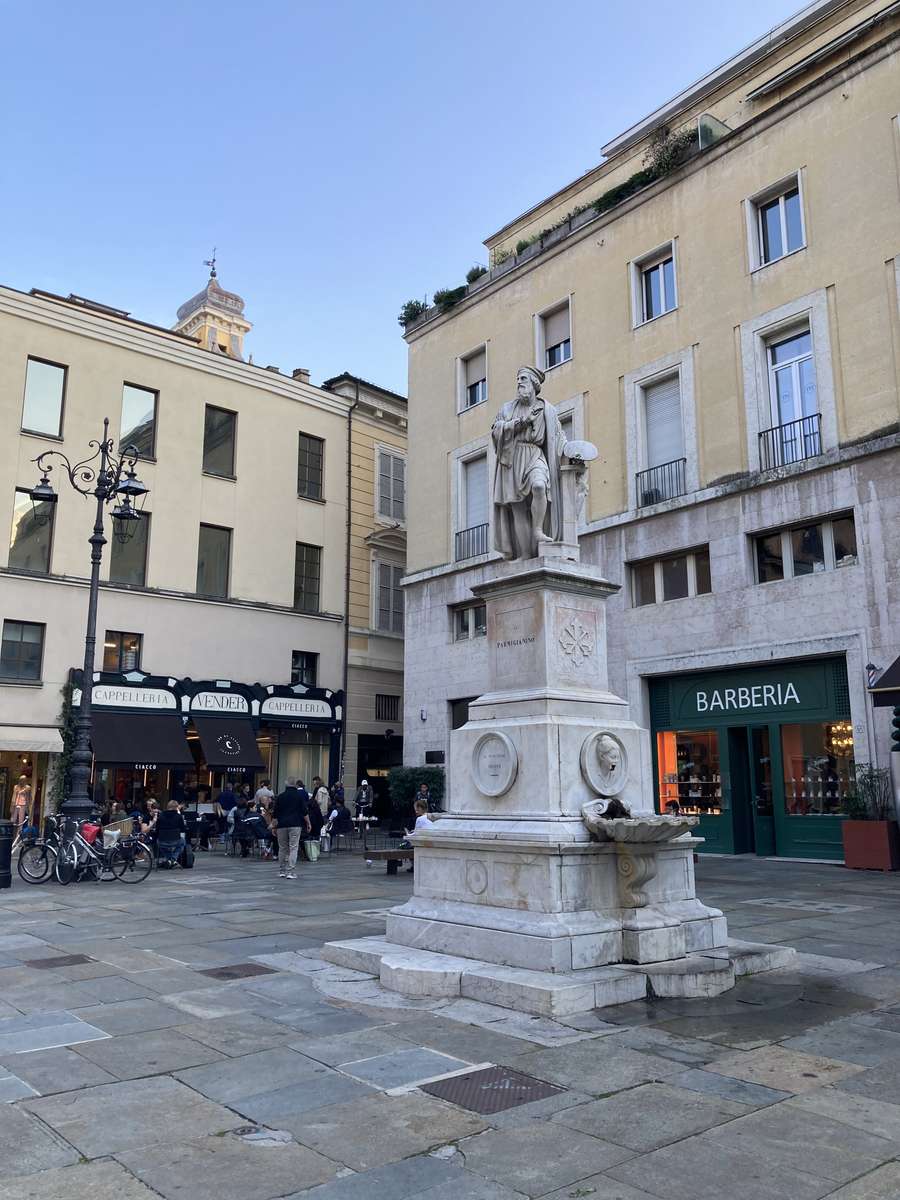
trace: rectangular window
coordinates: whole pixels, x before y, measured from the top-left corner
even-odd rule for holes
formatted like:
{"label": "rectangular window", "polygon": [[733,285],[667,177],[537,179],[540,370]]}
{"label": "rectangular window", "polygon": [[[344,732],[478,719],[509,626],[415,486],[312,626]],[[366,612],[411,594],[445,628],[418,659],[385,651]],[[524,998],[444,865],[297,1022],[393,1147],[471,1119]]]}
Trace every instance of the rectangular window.
{"label": "rectangular window", "polygon": [[321,547],[297,542],[295,552],[294,609],[301,612],[316,613],[320,611],[321,552]]}
{"label": "rectangular window", "polygon": [[378,573],[377,627],[380,631],[400,634],[404,633],[404,600],[400,582],[404,573],[404,568],[398,565],[381,562],[377,564]]}
{"label": "rectangular window", "polygon": [[375,720],[384,722],[391,721],[400,721],[400,697],[395,695],[381,694],[375,694]]}
{"label": "rectangular window", "polygon": [[680,377],[677,373],[666,379],[649,385],[643,388],[646,441],[646,468],[654,468],[685,457],[682,424]]}
{"label": "rectangular window", "polygon": [[477,604],[454,610],[453,615],[453,622],[454,640],[459,641],[468,640],[472,638],[486,636],[487,631],[486,622],[486,604]]}
{"label": "rectangular window", "polygon": [[378,451],[378,513],[383,517],[401,522],[405,521],[405,476],[406,462],[405,457],[382,450]]}
{"label": "rectangular window", "polygon": [[465,390],[463,407],[468,408],[487,400],[486,358],[486,352],[483,348],[463,361]]}
{"label": "rectangular window", "polygon": [[45,626],[41,624],[9,620],[4,620],[2,628],[2,643],[0,643],[0,678],[12,681],[39,681],[41,677],[42,658]]}
{"label": "rectangular window", "polygon": [[231,529],[216,526],[201,524],[199,528],[199,541],[196,591],[198,595],[214,598],[224,598],[228,597],[230,567]]}
{"label": "rectangular window", "polygon": [[689,815],[720,815],[727,804],[722,792],[718,740],[718,733],[713,730],[673,731],[661,731],[657,735],[657,752],[660,813],[677,812]]}
{"label": "rectangular window", "polygon": [[755,202],[756,218],[757,253],[758,265],[765,265],[805,246],[805,237],[799,188],[796,180],[780,193]]}
{"label": "rectangular window", "polygon": [[150,514],[145,511],[138,522],[134,523],[134,532],[129,541],[122,543],[114,537],[110,539],[110,557],[109,580],[112,583],[142,587],[146,585],[148,548],[149,542]]}
{"label": "rectangular window", "polygon": [[661,568],[663,591],[663,600],[679,599],[689,596],[688,575],[688,559],[685,554],[661,560]]}
{"label": "rectangular window", "polygon": [[486,454],[463,461],[463,528],[470,528],[488,523],[488,463]]}
{"label": "rectangular window", "polygon": [[635,608],[667,601],[711,593],[710,559],[708,547],[704,546],[691,551],[654,560],[631,563],[632,603]]}
{"label": "rectangular window", "polygon": [[203,457],[203,469],[205,473],[226,477],[235,477],[235,449],[236,413],[208,405],[205,410]]}
{"label": "rectangular window", "polygon": [[571,359],[572,358],[570,308],[568,300],[564,305],[541,317],[544,352],[544,369],[549,370]]}
{"label": "rectangular window", "polygon": [[843,815],[845,800],[855,788],[854,770],[855,766],[852,724],[848,720],[826,723],[785,724],[781,726],[782,755],[785,813],[789,816],[828,816]]}
{"label": "rectangular window", "polygon": [[451,730],[456,730],[463,727],[468,721],[469,717],[469,708],[476,698],[475,696],[470,698],[462,698],[449,701],[451,725]]}
{"label": "rectangular window", "polygon": [[322,500],[323,481],[324,440],[301,432],[299,436],[298,465],[298,480],[297,487],[298,495],[304,498]]}
{"label": "rectangular window", "polygon": [[68,367],[29,356],[27,363],[22,426],[23,430],[56,437],[62,437],[63,410]]}
{"label": "rectangular window", "polygon": [[103,671],[120,672],[139,670],[141,661],[142,639],[142,634],[107,630],[104,638]]}
{"label": "rectangular window", "polygon": [[143,458],[154,458],[156,418],[158,397],[158,392],[134,385],[126,383],[123,386],[120,447],[134,446]]}
{"label": "rectangular window", "polygon": [[41,574],[49,574],[55,503],[42,500],[34,507],[29,492],[16,489],[15,494],[10,539],[8,564],[10,568]]}
{"label": "rectangular window", "polygon": [[300,684],[308,688],[313,688],[317,686],[318,654],[304,651],[292,651],[291,668],[291,676],[290,681],[292,685]]}
{"label": "rectangular window", "polygon": [[858,560],[854,519],[852,513],[839,515],[827,520],[809,522],[757,535],[753,539],[757,583],[766,583],[809,575],[856,564]]}
{"label": "rectangular window", "polygon": [[641,278],[641,316],[644,323],[676,308],[675,269],[674,258],[670,249],[664,257],[640,266]]}

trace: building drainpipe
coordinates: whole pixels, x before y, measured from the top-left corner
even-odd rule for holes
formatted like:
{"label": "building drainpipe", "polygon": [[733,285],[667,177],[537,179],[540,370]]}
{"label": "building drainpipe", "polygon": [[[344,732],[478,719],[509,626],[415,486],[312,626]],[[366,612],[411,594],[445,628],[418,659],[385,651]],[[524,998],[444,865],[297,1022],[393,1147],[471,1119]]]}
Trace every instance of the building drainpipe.
{"label": "building drainpipe", "polygon": [[352,513],[351,509],[352,489],[352,421],[353,413],[359,404],[359,381],[355,380],[355,398],[348,411],[347,451],[346,474],[347,478],[346,507],[345,597],[344,649],[343,668],[343,689],[344,695],[343,718],[341,734],[341,751],[340,778],[343,779],[346,755],[348,711],[349,647],[350,621],[350,580]]}

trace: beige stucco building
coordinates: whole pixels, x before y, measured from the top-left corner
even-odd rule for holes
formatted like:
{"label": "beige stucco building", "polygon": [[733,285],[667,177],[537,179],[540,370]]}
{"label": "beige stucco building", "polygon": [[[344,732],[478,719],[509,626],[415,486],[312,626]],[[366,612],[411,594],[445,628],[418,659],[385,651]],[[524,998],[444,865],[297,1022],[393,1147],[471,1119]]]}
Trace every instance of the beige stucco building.
{"label": "beige stucco building", "polygon": [[404,598],[401,586],[406,560],[406,497],[407,399],[347,373],[325,381],[323,387],[350,400],[350,457],[347,477],[350,520],[348,537],[346,695],[346,739],[344,757],[344,779],[349,796],[363,778],[368,779],[386,812],[388,770],[402,763]]}
{"label": "beige stucco building", "polygon": [[[27,492],[38,480],[32,460],[43,450],[62,451],[73,463],[88,456],[107,416],[113,443],[132,442],[142,451],[138,474],[151,490],[134,540],[120,545],[107,527],[99,604],[96,709],[108,726],[106,761],[95,743],[95,786],[98,794],[129,800],[137,784],[159,794],[221,784],[226,770],[257,780],[267,772],[279,784],[288,775],[339,777],[344,730],[345,636],[350,415],[355,401],[340,391],[311,386],[305,369],[287,375],[243,361],[243,335],[250,329],[240,297],[221,288],[213,274],[203,290],[179,310],[176,329],[149,326],[121,311],[77,297],[0,289],[0,374],[5,437],[0,448],[0,524],[10,530],[9,546],[0,551],[1,662],[0,667],[0,801],[7,816],[14,780],[24,771],[43,800],[59,735],[63,686],[82,661],[93,502],[74,493],[58,465],[50,476],[59,496],[47,525],[36,523]],[[227,716],[247,745],[222,761],[214,743],[227,731],[221,723],[202,730],[203,722]],[[402,662],[401,632],[385,653],[396,685]],[[147,740],[154,712],[176,722],[160,740]],[[355,451],[357,476],[364,476],[365,445]],[[383,439],[391,446],[406,439],[387,431]]]}
{"label": "beige stucco building", "polygon": [[409,324],[410,447],[405,760],[412,765],[439,758],[485,680],[485,624],[469,588],[493,561],[490,427],[500,405],[512,396],[517,366],[534,362],[547,373],[542,396],[557,406],[569,437],[587,437],[599,447],[581,528],[582,553],[622,588],[609,603],[611,683],[653,733],[658,803],[674,798],[701,815],[708,848],[828,858],[840,855],[838,811],[852,780],[852,761],[885,762],[889,743],[886,717],[873,713],[866,689],[866,663],[886,668],[900,649],[898,519],[900,312],[900,12],[885,0],[817,0],[606,145],[604,161],[486,239],[491,270]]}

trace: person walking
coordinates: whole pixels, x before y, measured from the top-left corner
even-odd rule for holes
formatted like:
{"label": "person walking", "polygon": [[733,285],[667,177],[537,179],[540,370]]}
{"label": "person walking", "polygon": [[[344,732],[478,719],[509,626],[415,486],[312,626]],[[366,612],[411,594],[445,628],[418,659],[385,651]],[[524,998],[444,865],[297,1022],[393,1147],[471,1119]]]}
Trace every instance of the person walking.
{"label": "person walking", "polygon": [[297,879],[295,871],[299,844],[302,830],[309,832],[311,826],[308,814],[308,794],[297,787],[297,781],[293,776],[286,779],[285,789],[275,797],[273,804],[273,813],[277,828],[277,836],[279,851],[279,878]]}

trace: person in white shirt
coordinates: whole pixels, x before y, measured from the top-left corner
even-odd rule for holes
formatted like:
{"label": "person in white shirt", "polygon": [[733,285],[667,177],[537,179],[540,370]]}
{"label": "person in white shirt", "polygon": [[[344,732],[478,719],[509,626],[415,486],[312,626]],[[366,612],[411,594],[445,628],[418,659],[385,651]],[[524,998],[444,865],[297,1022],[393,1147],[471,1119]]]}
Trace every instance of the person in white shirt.
{"label": "person in white shirt", "polygon": [[314,776],[312,783],[313,787],[312,796],[313,801],[317,803],[322,813],[323,818],[327,818],[329,814],[330,798],[328,790],[320,776]]}
{"label": "person in white shirt", "polygon": [[264,779],[257,790],[253,798],[256,804],[262,809],[268,810],[274,798],[274,793],[271,788],[269,779]]}
{"label": "person in white shirt", "polygon": [[[427,831],[431,823],[428,813],[428,805],[426,800],[418,798],[415,800],[414,807],[416,817],[413,830],[405,830],[407,837],[413,833]],[[414,871],[414,866],[412,865],[406,869],[410,872]]]}

